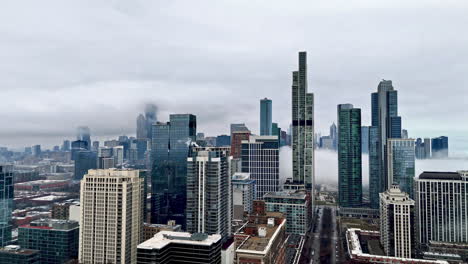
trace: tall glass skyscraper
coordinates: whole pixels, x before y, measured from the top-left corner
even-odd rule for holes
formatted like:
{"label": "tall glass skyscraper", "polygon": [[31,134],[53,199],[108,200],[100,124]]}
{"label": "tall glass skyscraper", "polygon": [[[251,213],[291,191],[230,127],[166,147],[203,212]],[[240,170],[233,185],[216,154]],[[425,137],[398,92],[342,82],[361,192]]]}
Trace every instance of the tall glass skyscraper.
{"label": "tall glass skyscraper", "polygon": [[268,99],[269,98],[265,98],[260,101],[260,135],[272,135],[272,100]]}
{"label": "tall glass skyscraper", "polygon": [[186,192],[187,160],[190,150],[191,143],[196,141],[196,116],[189,114],[174,114],[170,116],[170,122],[166,123],[157,123],[153,125],[152,132],[152,146],[151,150],[152,160],[152,202],[151,215],[153,223],[166,224],[168,220],[176,220],[176,223],[185,226]]}
{"label": "tall glass skyscraper", "polygon": [[392,81],[388,80],[382,80],[378,86],[378,91],[371,94],[372,126],[369,131],[370,144],[369,167],[370,194],[371,206],[376,209],[380,205],[376,202],[379,198],[378,194],[385,191],[392,186],[388,184],[387,156],[386,152],[387,148],[387,140],[390,138],[401,138],[401,118],[398,114],[398,100],[397,91],[393,89]]}
{"label": "tall glass skyscraper", "polygon": [[81,126],[77,128],[77,140],[86,141],[87,143],[86,148],[87,150],[91,150],[91,144],[90,131],[89,127],[85,126]]}
{"label": "tall glass skyscraper", "polygon": [[[299,52],[299,70],[293,72],[292,93],[292,130],[293,166],[293,183],[302,185],[308,190],[312,190],[315,181],[314,172],[315,167],[314,156],[314,94],[308,92],[307,81],[307,56],[306,52]],[[310,200],[314,201],[313,192],[311,192],[312,196]]]}
{"label": "tall glass skyscraper", "polygon": [[390,186],[394,185],[399,185],[400,190],[408,194],[413,200],[413,183],[415,175],[415,143],[414,139],[388,139],[387,146],[387,151],[388,156],[387,161],[388,181],[387,185]]}
{"label": "tall glass skyscraper", "polygon": [[361,109],[355,108],[350,104],[342,104],[338,106],[338,153],[339,189],[339,205],[342,207],[358,207],[362,205],[362,162],[361,158],[362,154],[361,145]]}
{"label": "tall glass skyscraper", "polygon": [[14,192],[13,177],[12,166],[8,165],[0,165],[0,246],[3,247],[12,240],[12,225],[11,221],[13,205]]}
{"label": "tall glass skyscraper", "polygon": [[440,136],[442,137],[434,138],[432,140],[432,144],[431,142],[432,148],[432,157],[435,158],[447,158],[448,156],[448,137],[444,136]]}

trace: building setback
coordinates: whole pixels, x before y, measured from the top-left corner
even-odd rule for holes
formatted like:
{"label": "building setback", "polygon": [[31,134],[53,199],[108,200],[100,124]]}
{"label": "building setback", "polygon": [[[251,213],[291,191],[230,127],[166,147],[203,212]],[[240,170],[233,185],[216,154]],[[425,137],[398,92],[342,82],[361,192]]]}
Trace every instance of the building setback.
{"label": "building setback", "polygon": [[360,207],[362,204],[362,167],[361,134],[361,110],[357,108],[353,108],[353,105],[349,104],[338,105],[338,147],[339,197],[339,203],[340,207]]}
{"label": "building setback", "polygon": [[410,258],[414,257],[414,241],[413,237],[414,233],[414,225],[413,221],[414,213],[414,208],[415,202],[405,193],[400,190],[397,185],[393,185],[390,189],[385,192],[380,194],[380,241],[387,256],[390,256],[402,258]]}
{"label": "building setback", "polygon": [[78,222],[69,220],[42,219],[31,222],[30,225],[20,226],[18,230],[18,243],[21,248],[36,250],[40,250],[40,263],[45,264],[61,264],[73,259],[77,259],[78,255],[79,229]]}
{"label": "building setback", "polygon": [[242,173],[249,173],[251,179],[256,181],[257,194],[256,199],[262,199],[265,194],[269,192],[275,192],[279,191],[279,144],[277,136],[250,136],[249,140],[242,141]]}
{"label": "building setback", "polygon": [[144,214],[143,210],[145,202],[145,173],[141,173],[137,170],[125,169],[108,169],[106,170],[90,170],[81,182],[80,202],[81,216],[81,220],[79,252],[79,259],[80,263],[136,263],[136,248],[142,238],[142,233]]}
{"label": "building setback", "polygon": [[458,172],[423,172],[415,181],[416,222],[417,226],[417,231],[416,235],[418,244],[422,250],[427,250],[430,241],[459,244],[468,243],[468,230],[466,227],[468,224],[467,198],[468,184],[468,172],[464,171]]}
{"label": "building setback", "polygon": [[137,249],[138,254],[137,263],[140,264],[177,264],[181,263],[202,264],[221,264],[221,235],[192,234],[184,232],[161,231],[152,238],[140,244]]}
{"label": "building setback", "polygon": [[389,177],[387,167],[387,157],[386,153],[387,149],[387,140],[390,138],[401,138],[401,118],[398,114],[398,92],[393,88],[392,81],[388,80],[382,80],[378,86],[378,91],[371,94],[372,126],[369,132],[369,136],[370,140],[369,145],[369,175],[371,208],[378,208],[379,193],[386,191],[390,187],[388,179]]}
{"label": "building setback", "polygon": [[209,235],[216,234],[220,234],[224,242],[231,233],[231,205],[232,201],[231,184],[229,148],[208,148],[193,148],[192,156],[187,159],[187,231],[191,233],[205,233]]}

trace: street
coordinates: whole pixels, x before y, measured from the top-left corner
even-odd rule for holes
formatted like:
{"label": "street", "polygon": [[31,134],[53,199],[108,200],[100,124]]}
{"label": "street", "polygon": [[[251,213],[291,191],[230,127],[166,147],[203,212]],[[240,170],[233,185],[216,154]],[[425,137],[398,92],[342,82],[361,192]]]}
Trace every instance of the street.
{"label": "street", "polygon": [[312,254],[311,263],[332,264],[336,263],[336,259],[338,256],[338,240],[336,226],[336,213],[334,207],[329,207],[322,206],[318,207],[317,206],[318,212],[316,216],[316,222],[313,231],[313,237]]}

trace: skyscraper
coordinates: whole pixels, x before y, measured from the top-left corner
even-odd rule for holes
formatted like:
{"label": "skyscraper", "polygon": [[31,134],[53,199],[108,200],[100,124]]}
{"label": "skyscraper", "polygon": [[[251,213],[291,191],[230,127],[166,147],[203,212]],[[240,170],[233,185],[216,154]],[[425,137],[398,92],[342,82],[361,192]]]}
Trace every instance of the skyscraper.
{"label": "skyscraper", "polygon": [[426,159],[432,158],[431,157],[431,139],[429,138],[424,138],[424,143],[425,155]]}
{"label": "skyscraper", "polygon": [[412,258],[414,255],[414,241],[413,237],[414,233],[414,225],[413,221],[414,213],[414,208],[415,202],[405,193],[400,190],[397,185],[393,185],[386,191],[380,194],[380,240],[385,252],[387,256],[391,256],[403,258]]}
{"label": "skyscraper", "polygon": [[91,144],[90,131],[89,127],[85,126],[81,126],[77,128],[77,140],[84,141],[88,142],[87,143],[86,148],[87,150],[91,150]]}
{"label": "skyscraper", "polygon": [[168,220],[174,220],[185,227],[186,191],[187,161],[190,150],[190,145],[196,141],[196,116],[189,114],[175,114],[170,116],[170,122],[166,123],[157,123],[153,125],[152,147],[151,151],[152,159],[152,205],[151,214],[153,223],[166,224]]}
{"label": "skyscraper", "polygon": [[426,251],[430,241],[459,244],[468,242],[468,230],[466,227],[468,224],[468,212],[466,209],[468,205],[468,198],[466,194],[468,189],[468,172],[459,171],[461,172],[423,172],[415,181],[416,222],[417,226],[417,231],[416,235],[418,244],[422,251]]}
{"label": "skyscraper", "polygon": [[252,206],[253,202],[256,198],[256,185],[255,180],[250,179],[250,173],[235,173],[232,177],[233,216],[233,219],[242,220],[244,219],[244,212],[252,213]]}
{"label": "skyscraper", "polygon": [[409,195],[409,197],[413,199],[413,183],[415,175],[415,150],[414,139],[388,139],[387,146],[387,156],[388,154],[387,163],[388,181],[387,186],[398,185],[401,190]]}
{"label": "skyscraper", "polygon": [[79,231],[79,226],[78,222],[69,220],[45,219],[35,220],[28,225],[20,226],[18,230],[18,244],[23,248],[36,250],[40,250],[40,264],[60,264],[65,263],[78,257]]}
{"label": "skyscraper", "polygon": [[432,157],[435,158],[448,158],[449,155],[448,150],[449,146],[448,145],[448,137],[444,136],[440,136],[442,137],[434,138],[432,140]]}
{"label": "skyscraper", "polygon": [[140,114],[137,118],[136,123],[136,127],[137,127],[136,131],[137,139],[146,139],[148,135],[147,128],[147,124],[146,119],[143,114]]}
{"label": "skyscraper", "polygon": [[310,200],[314,201],[313,192],[313,186],[315,182],[314,169],[315,171],[314,152],[314,94],[308,92],[307,81],[307,57],[306,52],[299,52],[299,70],[293,72],[292,89],[292,117],[293,173],[293,180],[294,184],[303,185],[307,190],[311,191],[312,196]]}
{"label": "skyscraper", "polygon": [[[387,140],[390,138],[401,138],[401,118],[398,114],[398,102],[397,91],[393,89],[392,81],[388,80],[382,80],[378,86],[378,91],[372,94],[371,98],[372,108],[372,125],[376,131],[370,131],[370,153],[369,158],[370,198],[371,201],[378,201],[378,193],[383,192],[389,188],[388,182],[387,159],[386,151],[387,149]],[[371,206],[379,205],[374,202]]]}
{"label": "skyscraper", "polygon": [[153,126],[157,121],[157,114],[156,116],[157,109],[156,105],[152,104],[147,104],[145,107],[145,113],[146,127],[147,137],[145,138],[151,139],[152,135],[153,135],[152,130]]}
{"label": "skyscraper", "polygon": [[342,207],[360,207],[362,204],[362,167],[361,134],[361,109],[355,108],[350,104],[340,104],[338,107],[338,163],[339,181],[339,205]]}
{"label": "skyscraper", "polygon": [[248,140],[250,136],[250,131],[236,131],[231,134],[231,154],[235,160],[236,159],[241,158],[241,154],[242,142],[244,140]]}
{"label": "skyscraper", "polygon": [[231,233],[231,222],[232,218],[231,211],[232,196],[231,189],[231,177],[229,169],[230,164],[229,148],[194,148],[192,156],[187,158],[187,231],[191,233],[205,233],[209,235],[218,234],[222,235],[222,240],[225,241]]}
{"label": "skyscraper", "polygon": [[86,173],[88,173],[88,170],[97,168],[97,164],[98,160],[96,153],[88,150],[81,150],[75,153],[75,159],[74,180],[81,180]]}
{"label": "skyscraper", "polygon": [[70,142],[69,140],[65,140],[64,139],[63,144],[61,148],[62,151],[70,151]]}
{"label": "skyscraper", "polygon": [[0,246],[2,247],[12,240],[12,223],[11,221],[13,208],[14,189],[13,180],[13,167],[10,165],[0,165]]}
{"label": "skyscraper", "polygon": [[267,135],[272,135],[272,100],[268,99],[269,98],[265,98],[261,100],[260,101],[260,135],[264,135],[269,136]]}
{"label": "skyscraper", "polygon": [[230,125],[230,129],[231,137],[234,132],[250,132],[250,131],[246,126],[244,123],[234,123],[236,124],[232,124]]}
{"label": "skyscraper", "polygon": [[249,140],[242,141],[242,173],[250,173],[250,178],[256,181],[257,193],[256,199],[262,199],[265,194],[269,192],[275,192],[279,191],[279,144],[277,136],[250,136]]}
{"label": "skyscraper", "polygon": [[330,135],[329,135],[332,140],[333,148],[335,150],[337,150],[338,140],[337,131],[337,127],[335,123],[333,123],[330,127]]}
{"label": "skyscraper", "polygon": [[136,252],[138,244],[141,242],[144,213],[143,210],[145,202],[145,193],[144,178],[145,174],[137,170],[124,169],[126,170],[109,169],[107,170],[90,170],[81,182],[80,196],[81,214],[79,241],[79,263],[136,263]]}
{"label": "skyscraper", "polygon": [[366,154],[369,153],[369,133],[370,127],[368,126],[362,126],[361,129],[361,145],[362,153]]}

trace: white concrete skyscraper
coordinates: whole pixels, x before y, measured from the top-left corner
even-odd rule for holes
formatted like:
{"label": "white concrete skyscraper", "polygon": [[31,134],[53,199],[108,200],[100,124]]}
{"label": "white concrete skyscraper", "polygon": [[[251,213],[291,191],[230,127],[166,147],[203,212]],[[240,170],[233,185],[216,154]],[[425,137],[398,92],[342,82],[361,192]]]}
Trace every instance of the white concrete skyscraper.
{"label": "white concrete skyscraper", "polygon": [[[306,52],[299,52],[299,67],[298,71],[293,71],[292,92],[292,137],[293,159],[293,183],[296,185],[303,185],[306,190],[310,190],[313,197],[313,188],[315,180],[314,143],[314,94],[308,92],[307,83],[307,57]],[[312,196],[312,202],[314,199]]]}
{"label": "white concrete skyscraper", "polygon": [[92,264],[96,263],[136,263],[136,252],[138,244],[142,241],[143,213],[145,197],[144,175],[141,171],[126,169],[121,170],[115,169],[107,169],[105,170],[90,170],[83,178],[81,182],[81,213],[79,247],[79,262]]}

